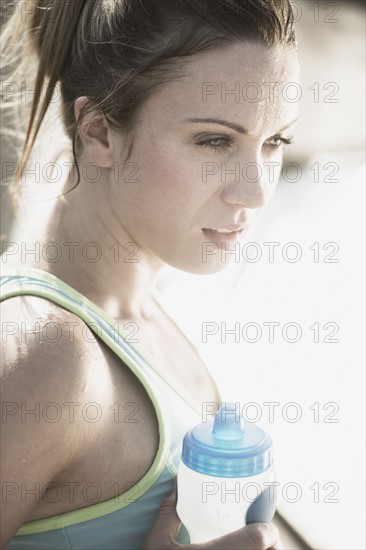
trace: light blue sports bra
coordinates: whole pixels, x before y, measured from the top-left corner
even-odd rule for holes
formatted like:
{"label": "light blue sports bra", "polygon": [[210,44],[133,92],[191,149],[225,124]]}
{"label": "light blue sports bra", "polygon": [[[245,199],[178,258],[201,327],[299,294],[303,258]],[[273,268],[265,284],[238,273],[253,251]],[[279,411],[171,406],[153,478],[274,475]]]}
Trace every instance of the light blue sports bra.
{"label": "light blue sports bra", "polygon": [[[74,289],[56,277],[44,271],[34,268],[19,268],[2,271],[0,301],[19,295],[36,295],[47,299],[79,316],[99,338],[103,340],[140,380],[153,404],[157,416],[159,428],[159,444],[157,453],[150,469],[137,483],[121,494],[105,501],[58,515],[24,523],[6,546],[4,550],[134,550],[140,549],[153,524],[161,503],[172,491],[180,458],[183,438],[186,431],[201,421],[201,412],[191,402],[188,395],[170,385],[156,367],[150,364],[146,358],[136,346],[123,337],[124,331],[115,330],[115,321],[96,305]],[[184,545],[190,543],[187,532],[182,525],[177,540]]]}

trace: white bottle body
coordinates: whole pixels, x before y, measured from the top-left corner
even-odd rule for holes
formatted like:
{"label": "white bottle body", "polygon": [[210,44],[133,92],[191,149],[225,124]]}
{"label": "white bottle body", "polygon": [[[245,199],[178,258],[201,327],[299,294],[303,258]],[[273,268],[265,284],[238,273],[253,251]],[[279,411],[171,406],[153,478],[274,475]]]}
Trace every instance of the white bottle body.
{"label": "white bottle body", "polygon": [[[178,469],[177,482],[177,513],[189,533],[191,543],[197,543],[206,542],[234,531],[246,525],[247,514],[254,501],[258,502],[259,498],[265,495],[264,508],[258,509],[254,512],[254,518],[258,513],[258,518],[253,521],[271,521],[275,507],[275,473],[273,465],[257,475],[237,478],[225,478],[206,475],[191,469],[181,461]],[[263,512],[270,519],[262,519]]]}

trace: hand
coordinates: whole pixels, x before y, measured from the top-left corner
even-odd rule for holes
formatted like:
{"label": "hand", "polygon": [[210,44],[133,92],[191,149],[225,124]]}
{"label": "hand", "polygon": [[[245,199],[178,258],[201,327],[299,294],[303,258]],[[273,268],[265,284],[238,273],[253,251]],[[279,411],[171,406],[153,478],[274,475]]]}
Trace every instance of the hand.
{"label": "hand", "polygon": [[161,506],[153,526],[143,544],[142,550],[224,550],[283,550],[279,535],[278,529],[271,523],[254,523],[239,529],[222,537],[203,543],[187,545],[181,545],[176,540],[180,525],[180,520],[176,512],[175,489],[165,500]]}

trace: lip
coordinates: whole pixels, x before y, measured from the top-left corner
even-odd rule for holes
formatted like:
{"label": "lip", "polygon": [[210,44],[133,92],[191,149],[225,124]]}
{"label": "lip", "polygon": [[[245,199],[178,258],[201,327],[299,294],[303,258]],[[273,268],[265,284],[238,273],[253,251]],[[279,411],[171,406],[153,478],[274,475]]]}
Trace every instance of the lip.
{"label": "lip", "polygon": [[214,228],[203,228],[203,230],[207,230],[224,229],[230,231],[239,231],[245,229],[247,226],[247,224],[241,224],[243,225],[237,224],[230,224],[228,225],[218,225]]}
{"label": "lip", "polygon": [[206,236],[208,240],[220,246],[223,244],[228,244],[237,242],[240,238],[244,232],[247,226],[232,225],[226,226],[221,226],[217,229],[224,229],[229,230],[232,232],[227,234],[219,233],[213,229],[206,228],[202,228],[202,233]]}

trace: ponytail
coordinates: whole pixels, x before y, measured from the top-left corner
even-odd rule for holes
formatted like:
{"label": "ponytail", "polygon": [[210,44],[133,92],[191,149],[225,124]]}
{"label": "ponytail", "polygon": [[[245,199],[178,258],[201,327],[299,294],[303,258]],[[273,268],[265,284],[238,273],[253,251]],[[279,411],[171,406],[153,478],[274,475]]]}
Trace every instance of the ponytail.
{"label": "ponytail", "polygon": [[[13,65],[18,57],[21,61],[20,65],[12,74],[12,84],[18,86],[17,79],[21,80],[27,70],[27,65],[35,55],[37,59],[37,65],[33,89],[33,99],[30,109],[29,120],[22,149],[13,182],[13,206],[17,211],[16,189],[19,184],[46,113],[55,91],[56,84],[62,77],[69,60],[72,41],[76,33],[79,20],[84,6],[87,0],[64,0],[60,2],[56,0],[23,0],[17,4],[15,12],[6,24],[1,44],[2,56],[5,61],[4,65]],[[7,98],[6,85],[2,93],[2,102],[6,109]],[[15,52],[18,43],[19,38],[22,43],[17,55]],[[22,96],[21,103],[25,100]]]}
{"label": "ponytail", "polygon": [[[28,30],[30,41],[40,59],[35,84],[34,97],[24,147],[22,154],[21,163],[26,161],[32,148],[49,105],[54,93],[56,84],[61,78],[69,56],[72,41],[75,34],[79,19],[86,0],[64,0],[60,2],[53,0],[25,0],[25,5],[32,5],[33,10]],[[35,118],[38,107],[42,89],[47,78],[48,82],[43,102],[40,106],[40,112],[36,123]]]}

